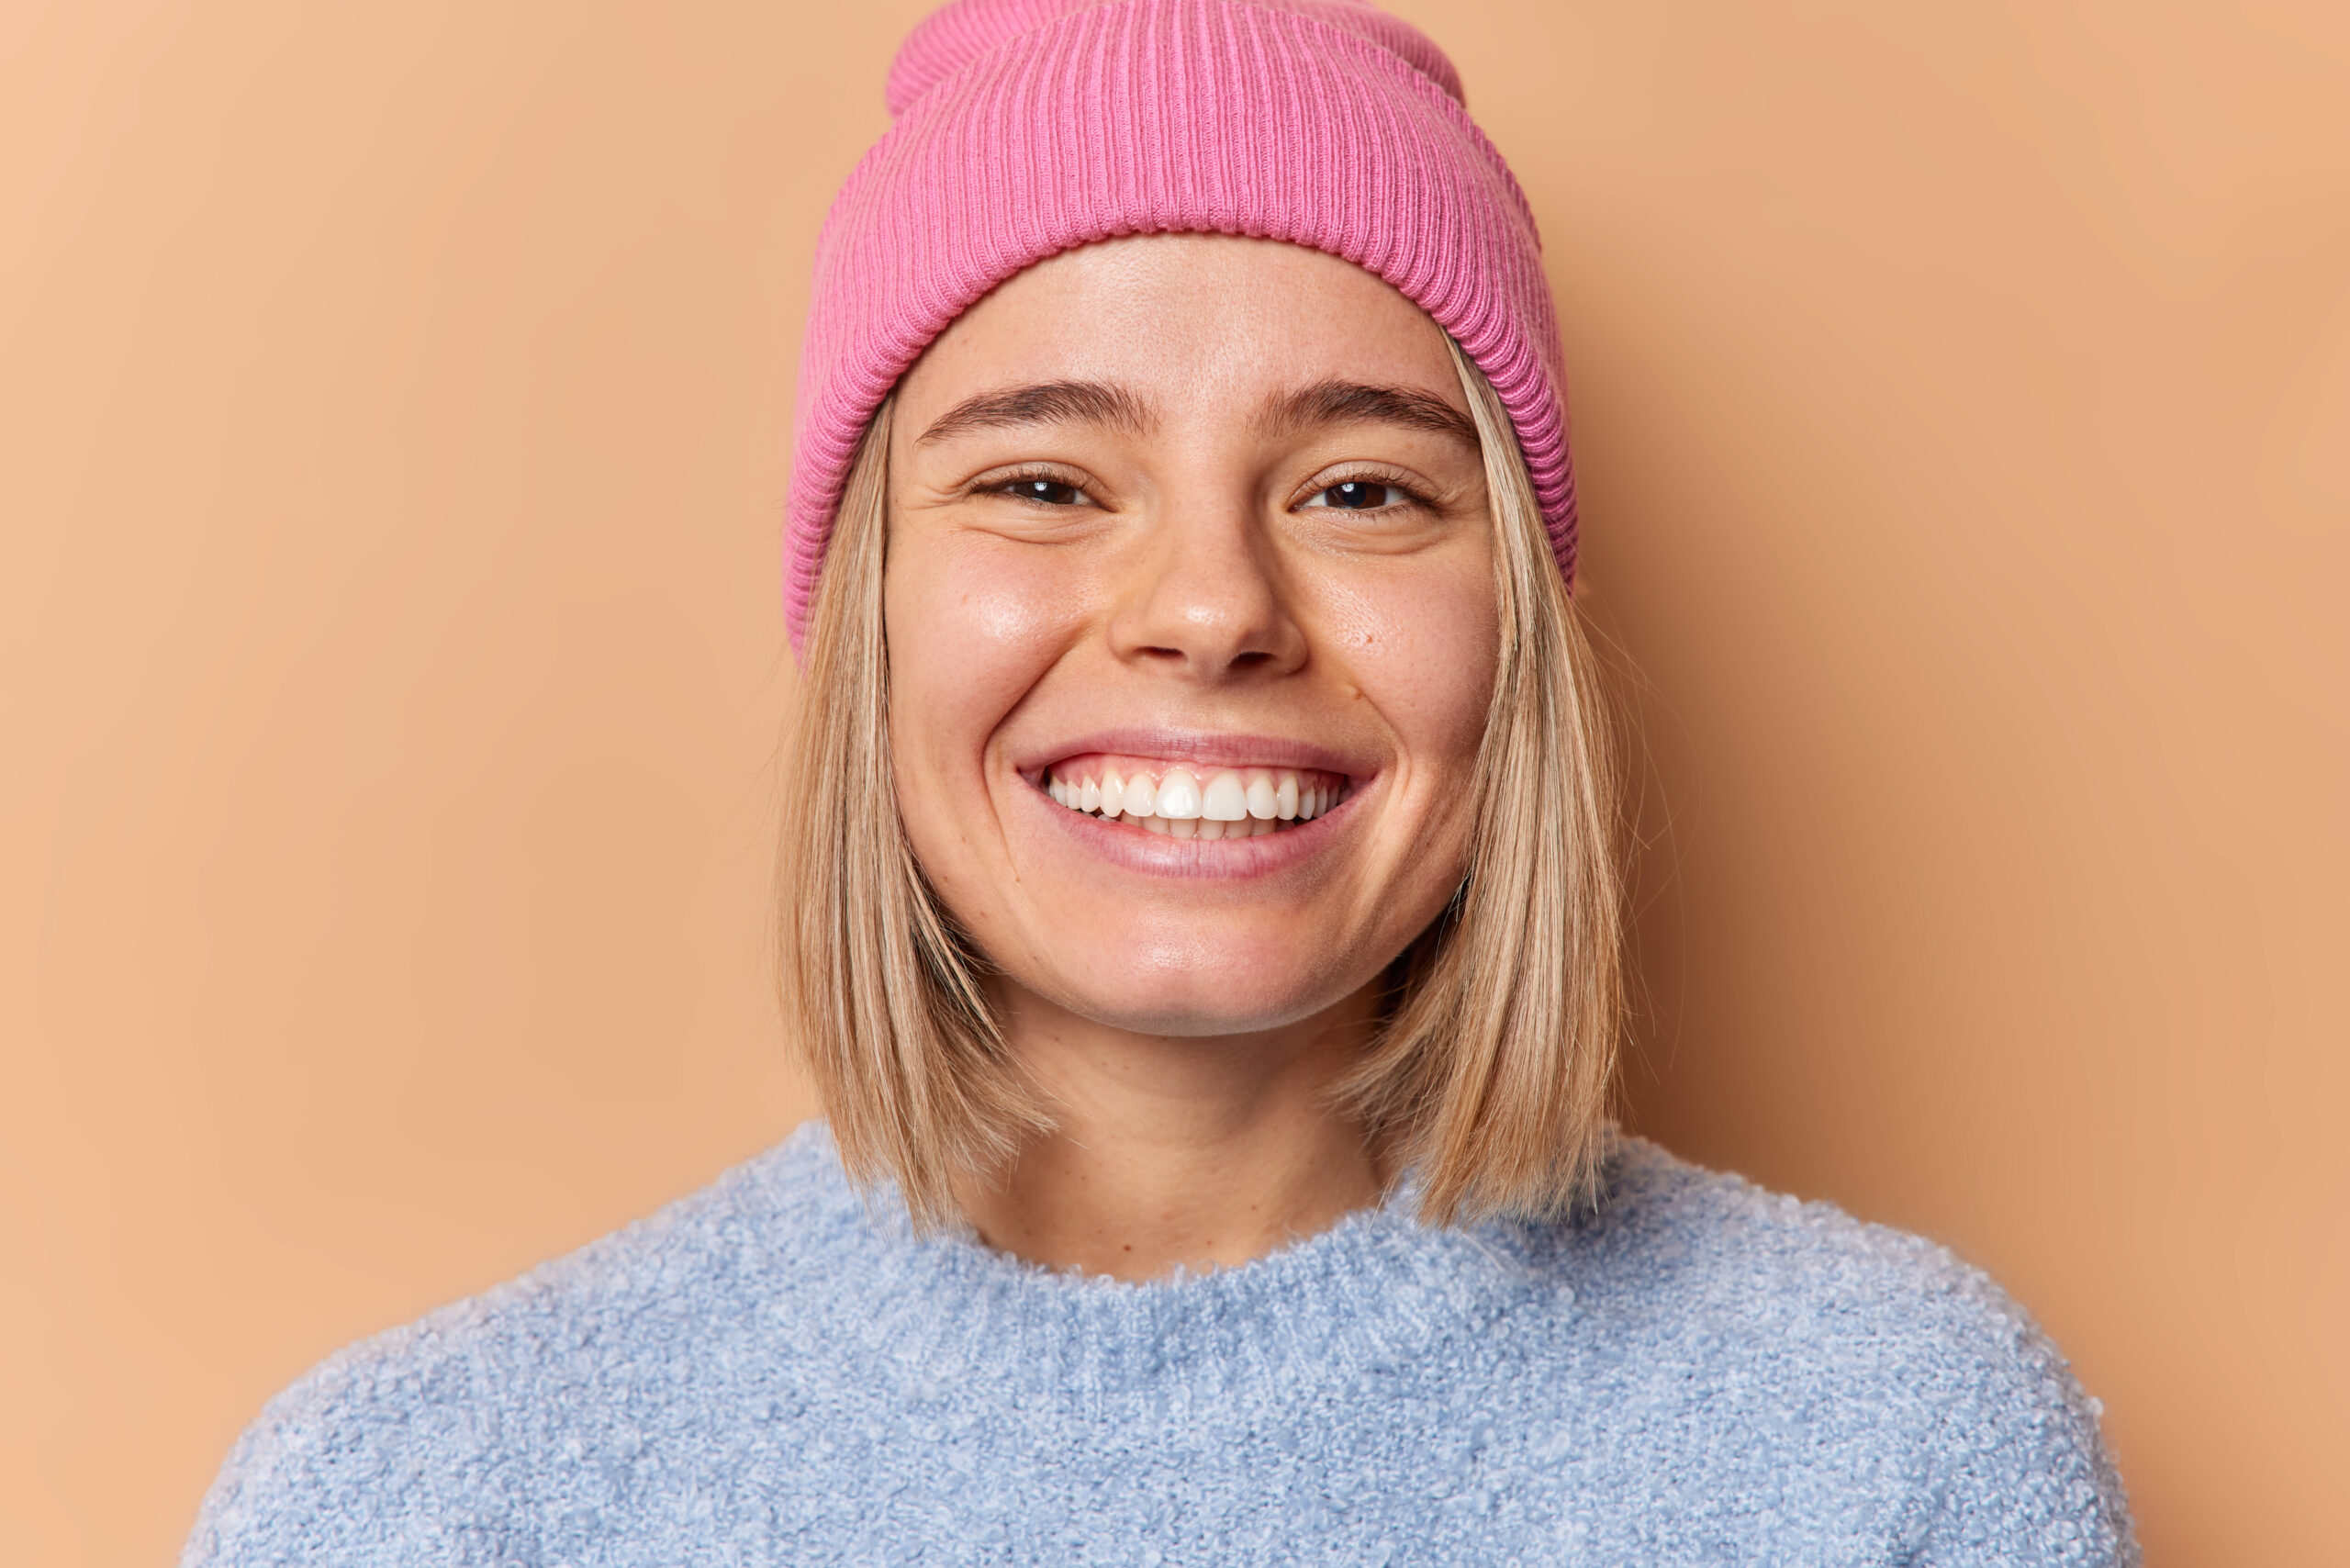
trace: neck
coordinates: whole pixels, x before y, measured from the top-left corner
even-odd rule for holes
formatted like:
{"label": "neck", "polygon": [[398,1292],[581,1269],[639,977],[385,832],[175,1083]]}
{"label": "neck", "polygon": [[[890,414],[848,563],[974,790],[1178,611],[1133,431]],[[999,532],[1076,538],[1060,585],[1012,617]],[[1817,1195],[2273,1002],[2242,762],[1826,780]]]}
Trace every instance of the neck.
{"label": "neck", "polygon": [[1368,988],[1313,1018],[1268,1031],[1207,1037],[1149,1035],[1101,1025],[1006,982],[996,998],[1013,1054],[1045,1094],[1057,1124],[988,1182],[966,1182],[957,1194],[985,1243],[1035,1263],[1130,1280],[1156,1278],[1180,1266],[1197,1270],[1238,1264],[1321,1230],[1379,1197],[1382,1177],[1360,1126],[1331,1105],[1331,1087],[1365,1045],[1371,1031],[1371,992]]}

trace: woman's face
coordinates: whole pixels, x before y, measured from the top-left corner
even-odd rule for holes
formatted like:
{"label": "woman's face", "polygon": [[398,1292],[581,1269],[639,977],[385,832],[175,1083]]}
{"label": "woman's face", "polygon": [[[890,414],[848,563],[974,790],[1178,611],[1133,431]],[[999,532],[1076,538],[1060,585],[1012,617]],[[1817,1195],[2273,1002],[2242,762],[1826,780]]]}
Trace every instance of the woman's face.
{"label": "woman's face", "polygon": [[1091,245],[1021,273],[960,318],[902,381],[892,434],[886,603],[896,794],[917,858],[947,907],[1009,981],[1096,1022],[1150,1034],[1203,1036],[1269,1028],[1311,1017],[1361,990],[1443,909],[1464,865],[1472,778],[1496,665],[1496,598],[1483,461],[1441,330],[1399,293],[1356,265],[1292,245],[1225,237],[1156,236]]}

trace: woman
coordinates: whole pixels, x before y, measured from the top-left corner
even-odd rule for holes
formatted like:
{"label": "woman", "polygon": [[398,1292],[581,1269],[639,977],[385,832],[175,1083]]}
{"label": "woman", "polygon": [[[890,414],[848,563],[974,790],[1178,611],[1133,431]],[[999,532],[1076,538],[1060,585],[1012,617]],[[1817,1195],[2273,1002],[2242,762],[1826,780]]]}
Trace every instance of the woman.
{"label": "woman", "polygon": [[188,1562],[2125,1562],[2135,1557],[2120,1486],[2063,1361],[1992,1284],[1930,1246],[1684,1166],[1603,1121],[1620,1008],[1617,809],[1572,588],[1576,525],[1550,308],[1525,204],[1427,39],[1354,0],[962,0],[919,28],[891,72],[892,129],[844,189],[823,240],[802,386],[786,599],[805,682],[787,778],[782,883],[786,1002],[829,1116],[702,1193],[518,1282],[334,1358],[274,1403],[233,1454],[189,1546]]}

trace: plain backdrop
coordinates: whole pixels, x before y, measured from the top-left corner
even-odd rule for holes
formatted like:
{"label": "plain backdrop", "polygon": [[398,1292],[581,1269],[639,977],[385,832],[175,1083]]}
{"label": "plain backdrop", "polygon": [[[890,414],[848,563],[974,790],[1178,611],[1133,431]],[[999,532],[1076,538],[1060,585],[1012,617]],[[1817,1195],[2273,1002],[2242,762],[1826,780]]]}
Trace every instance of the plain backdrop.
{"label": "plain backdrop", "polygon": [[[335,1346],[502,1279],[690,1190],[810,1112],[780,1051],[766,956],[772,750],[793,689],[776,588],[793,371],[814,238],[831,192],[885,122],[879,84],[913,3],[14,0],[0,8],[0,1561],[28,1564],[166,1562],[229,1442],[270,1393]],[[2350,1562],[2350,14],[2335,0],[1407,1],[1399,7],[1449,48],[1544,225],[1573,392],[1593,607],[1638,671],[1649,835],[1639,935],[1650,997],[1627,1083],[1632,1120],[1685,1154],[1938,1238],[1995,1271],[2054,1332],[2096,1394],[2159,1564]]]}

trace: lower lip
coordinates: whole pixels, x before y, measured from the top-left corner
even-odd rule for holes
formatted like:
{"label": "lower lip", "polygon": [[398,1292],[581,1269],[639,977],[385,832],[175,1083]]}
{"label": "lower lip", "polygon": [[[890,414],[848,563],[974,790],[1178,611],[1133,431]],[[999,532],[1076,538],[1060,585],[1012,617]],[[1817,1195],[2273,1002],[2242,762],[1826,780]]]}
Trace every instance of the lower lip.
{"label": "lower lip", "polygon": [[1154,876],[1195,879],[1244,879],[1270,876],[1295,868],[1323,852],[1351,818],[1353,809],[1374,780],[1353,783],[1347,798],[1314,819],[1272,834],[1241,839],[1179,839],[1125,823],[1113,823],[1062,806],[1033,786],[1024,786],[1037,806],[1058,819],[1060,828],[1084,851],[1122,868]]}

